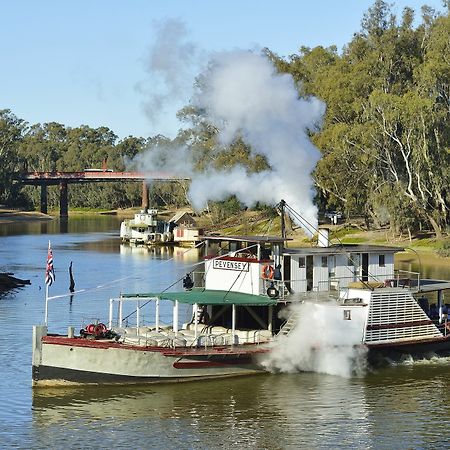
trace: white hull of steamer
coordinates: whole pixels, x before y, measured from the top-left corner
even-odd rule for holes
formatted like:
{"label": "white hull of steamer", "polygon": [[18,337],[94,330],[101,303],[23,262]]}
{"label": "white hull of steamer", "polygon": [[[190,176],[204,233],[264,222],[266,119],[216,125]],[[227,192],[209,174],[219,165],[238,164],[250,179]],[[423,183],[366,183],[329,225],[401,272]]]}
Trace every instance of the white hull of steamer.
{"label": "white hull of steamer", "polygon": [[130,345],[109,340],[90,340],[79,337],[57,336],[46,336],[46,326],[37,326],[34,330],[33,361],[33,386],[53,386],[73,384],[134,384],[164,382],[172,382],[245,375],[261,373],[263,369],[257,363],[257,355],[266,351],[259,345],[206,348],[176,348]]}

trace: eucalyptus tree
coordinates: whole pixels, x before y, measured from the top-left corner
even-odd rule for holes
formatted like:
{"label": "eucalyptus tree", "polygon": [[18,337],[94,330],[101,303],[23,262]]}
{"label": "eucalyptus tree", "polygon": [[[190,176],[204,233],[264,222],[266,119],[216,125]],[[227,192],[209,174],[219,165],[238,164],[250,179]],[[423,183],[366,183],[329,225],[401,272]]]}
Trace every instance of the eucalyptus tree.
{"label": "eucalyptus tree", "polygon": [[375,91],[370,96],[366,112],[370,126],[371,145],[366,149],[374,156],[377,185],[371,193],[378,195],[382,194],[393,221],[401,226],[405,208],[398,209],[390,201],[394,195],[401,200],[412,215],[422,219],[431,225],[438,236],[447,222],[447,204],[444,194],[446,188],[449,159],[445,150],[439,147],[436,140],[435,129],[439,122],[433,111],[434,103],[428,98],[422,98],[414,91],[401,96]]}
{"label": "eucalyptus tree", "polygon": [[66,130],[65,126],[58,123],[52,122],[53,123],[35,124],[29,127],[24,137],[20,151],[21,155],[26,161],[27,171],[55,171],[61,169],[60,161],[66,149]]}
{"label": "eucalyptus tree", "polygon": [[377,1],[364,20],[362,32],[356,35],[344,50],[342,57],[330,64],[316,80],[310,91],[327,102],[327,115],[323,130],[313,138],[324,154],[316,169],[316,180],[328,203],[340,205],[349,211],[366,213],[378,222],[388,218],[393,228],[410,230],[428,224],[439,235],[448,221],[448,192],[449,102],[449,36],[449,17],[436,17],[428,9],[425,21],[416,29],[412,28],[414,13],[411,8],[404,8],[401,25],[397,25],[386,2]]}
{"label": "eucalyptus tree", "polygon": [[23,165],[19,153],[19,147],[22,141],[27,124],[22,120],[17,118],[9,109],[0,110],[0,199],[0,203],[9,204],[14,203],[18,194],[18,186],[13,184],[15,173],[23,169]]}

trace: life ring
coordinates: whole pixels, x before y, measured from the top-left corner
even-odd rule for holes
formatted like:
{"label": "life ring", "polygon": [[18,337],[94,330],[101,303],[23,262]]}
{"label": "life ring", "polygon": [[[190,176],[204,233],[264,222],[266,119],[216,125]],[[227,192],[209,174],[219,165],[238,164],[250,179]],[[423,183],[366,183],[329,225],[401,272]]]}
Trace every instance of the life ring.
{"label": "life ring", "polygon": [[273,279],[274,273],[274,269],[273,267],[269,265],[265,265],[262,269],[262,278],[265,279]]}

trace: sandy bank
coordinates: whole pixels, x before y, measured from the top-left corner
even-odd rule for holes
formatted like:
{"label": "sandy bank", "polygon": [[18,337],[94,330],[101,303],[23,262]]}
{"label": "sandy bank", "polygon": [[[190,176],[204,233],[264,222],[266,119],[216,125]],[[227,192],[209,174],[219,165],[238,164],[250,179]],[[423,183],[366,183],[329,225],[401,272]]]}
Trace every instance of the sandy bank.
{"label": "sandy bank", "polygon": [[34,211],[24,211],[8,209],[0,208],[0,224],[4,224],[20,222],[29,221],[33,221],[52,220],[52,217],[46,214]]}

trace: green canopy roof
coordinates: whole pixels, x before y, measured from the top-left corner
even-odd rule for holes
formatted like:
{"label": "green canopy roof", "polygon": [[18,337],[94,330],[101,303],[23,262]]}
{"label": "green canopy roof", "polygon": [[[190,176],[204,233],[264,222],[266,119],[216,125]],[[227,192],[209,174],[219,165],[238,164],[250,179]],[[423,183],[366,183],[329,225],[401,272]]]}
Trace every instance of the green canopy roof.
{"label": "green canopy roof", "polygon": [[154,293],[122,294],[122,297],[128,298],[132,297],[141,298],[157,298],[174,301],[177,300],[181,303],[189,304],[216,305],[228,305],[263,306],[273,305],[277,303],[276,299],[265,296],[255,295],[228,291],[214,290],[206,290],[198,288],[187,291],[176,292]]}

